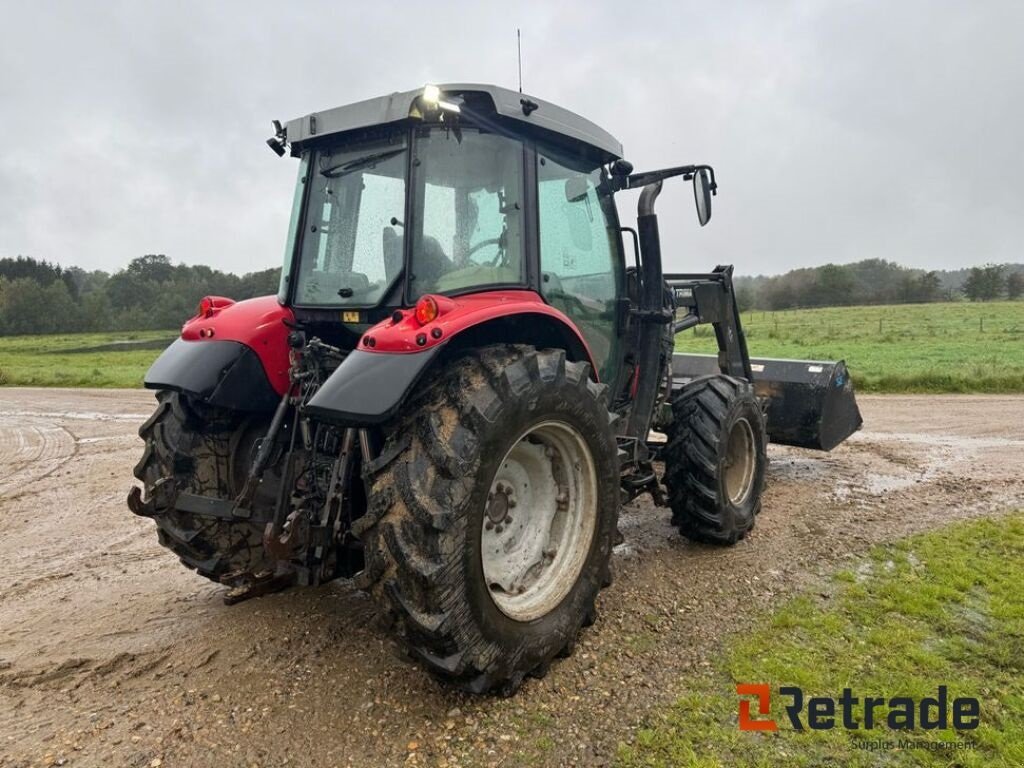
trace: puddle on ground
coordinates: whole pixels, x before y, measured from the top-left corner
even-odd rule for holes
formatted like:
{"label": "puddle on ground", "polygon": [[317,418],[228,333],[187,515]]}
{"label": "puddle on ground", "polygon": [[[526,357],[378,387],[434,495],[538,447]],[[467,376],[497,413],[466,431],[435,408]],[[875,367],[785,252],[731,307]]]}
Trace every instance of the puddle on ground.
{"label": "puddle on ground", "polygon": [[[870,464],[883,465],[872,467],[853,476],[839,478],[831,495],[838,500],[867,496],[876,497],[908,489],[918,484],[933,481],[956,465],[972,459],[981,451],[987,449],[1024,448],[1024,440],[993,437],[967,437],[918,433],[890,433],[858,432],[850,438],[850,447],[862,451],[867,451],[871,456]],[[913,445],[916,450],[896,453],[877,450],[880,444],[887,444],[890,449]]]}

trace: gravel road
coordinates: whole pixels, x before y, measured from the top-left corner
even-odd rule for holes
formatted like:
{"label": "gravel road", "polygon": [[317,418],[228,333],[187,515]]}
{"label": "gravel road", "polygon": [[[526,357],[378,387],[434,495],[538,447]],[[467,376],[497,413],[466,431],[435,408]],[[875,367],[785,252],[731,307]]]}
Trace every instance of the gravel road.
{"label": "gravel road", "polygon": [[861,396],[865,429],[830,455],[773,446],[764,510],[751,537],[727,551],[688,543],[667,524],[667,512],[641,500],[625,509],[621,526],[626,541],[615,550],[615,583],[600,596],[598,622],[586,630],[574,656],[556,664],[543,680],[529,680],[513,699],[472,698],[443,688],[398,655],[367,598],[342,581],[317,590],[296,590],[225,607],[220,588],[183,569],[157,542],[153,522],[130,515],[124,501],[142,445],[135,432],[155,404],[148,392],[4,388],[0,398],[0,766],[358,765],[604,765],[647,713],[685,692],[689,673],[711,663],[724,636],[873,545],[961,518],[994,515],[1024,504],[1024,396]]}

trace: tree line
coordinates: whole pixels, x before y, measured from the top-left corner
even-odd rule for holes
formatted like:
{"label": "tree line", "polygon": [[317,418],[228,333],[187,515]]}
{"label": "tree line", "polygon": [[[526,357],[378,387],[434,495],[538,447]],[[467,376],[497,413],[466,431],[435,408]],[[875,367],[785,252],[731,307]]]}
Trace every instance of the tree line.
{"label": "tree line", "polygon": [[194,313],[200,299],[207,295],[227,296],[237,300],[276,293],[281,269],[273,268],[240,276],[201,265],[172,264],[167,255],[151,254],[133,259],[125,268],[112,274],[99,270],[89,271],[76,267],[67,268],[30,257],[0,258],[0,335],[175,329]]}
{"label": "tree line", "polygon": [[[201,265],[174,265],[166,255],[150,254],[133,259],[125,268],[114,273],[69,268],[28,257],[0,258],[0,335],[174,329],[193,314],[203,295],[222,295],[238,300],[276,293],[281,269],[273,268],[240,276]],[[969,300],[1019,299],[1024,293],[1024,265],[991,265],[951,271],[913,270],[885,260],[871,259],[847,265],[828,264],[818,267],[793,270],[779,276],[736,277],[737,298],[741,309],[773,310],[806,307]]]}
{"label": "tree line", "polygon": [[882,259],[868,259],[848,265],[827,264],[822,266],[792,270],[782,275],[749,277],[739,276],[735,279],[737,299],[741,309],[775,310],[810,307],[915,303],[964,300],[987,301],[1005,298],[1015,300],[1024,295],[1024,264],[992,265],[945,271],[929,271],[908,268]]}

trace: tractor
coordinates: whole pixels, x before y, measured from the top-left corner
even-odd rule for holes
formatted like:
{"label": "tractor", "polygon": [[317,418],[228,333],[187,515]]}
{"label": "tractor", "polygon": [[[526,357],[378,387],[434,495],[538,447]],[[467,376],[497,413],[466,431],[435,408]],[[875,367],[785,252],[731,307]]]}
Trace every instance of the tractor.
{"label": "tractor", "polygon": [[[275,124],[270,149],[299,161],[279,294],[241,301],[209,295],[145,375],[145,386],[156,391],[157,409],[139,430],[146,445],[127,501],[132,513],[153,519],[160,542],[200,575],[225,585],[227,603],[293,586],[315,586],[346,577],[371,594],[402,646],[429,671],[466,691],[512,693],[526,676],[543,676],[554,659],[571,653],[581,628],[594,623],[597,592],[611,583],[611,561],[621,506],[643,494],[667,508],[683,537],[728,546],[747,536],[761,506],[769,441],[829,451],[862,423],[844,363],[750,359],[734,294],[731,266],[693,274],[664,273],[655,205],[664,182],[675,177],[692,182],[699,225],[708,224],[717,184],[712,167],[697,164],[640,172],[624,159],[621,143],[591,121],[535,97],[489,85],[449,84],[383,96]],[[701,323],[713,326],[718,355],[674,355],[674,336]],[[614,197],[624,190],[640,190],[636,228],[621,224]]]}

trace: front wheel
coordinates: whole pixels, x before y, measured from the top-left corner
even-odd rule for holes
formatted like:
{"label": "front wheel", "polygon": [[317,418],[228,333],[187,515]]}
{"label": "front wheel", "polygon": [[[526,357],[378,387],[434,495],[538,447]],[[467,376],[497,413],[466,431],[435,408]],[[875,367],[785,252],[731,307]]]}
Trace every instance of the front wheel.
{"label": "front wheel", "polygon": [[684,536],[696,541],[718,544],[734,544],[745,536],[753,526],[760,507],[767,465],[765,418],[749,382],[724,375],[697,378],[672,395],[672,423],[666,429],[668,440],[663,452],[666,484],[674,522]]}
{"label": "front wheel", "polygon": [[362,581],[396,623],[398,634],[412,654],[436,674],[472,692],[514,691],[526,674],[542,675],[552,658],[571,649],[581,626],[593,620],[596,594],[609,580],[609,562],[618,513],[618,477],[615,442],[603,387],[590,380],[588,364],[567,362],[562,350],[536,350],[530,347],[495,346],[482,349],[450,364],[391,431],[378,464],[371,464],[372,490],[369,513],[354,527],[365,543],[366,565]]}

